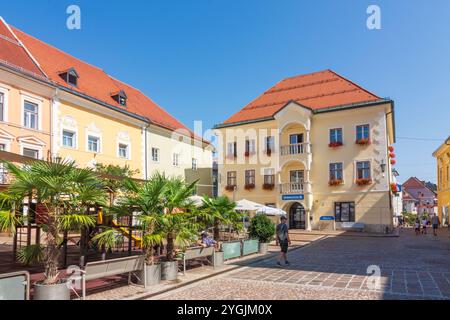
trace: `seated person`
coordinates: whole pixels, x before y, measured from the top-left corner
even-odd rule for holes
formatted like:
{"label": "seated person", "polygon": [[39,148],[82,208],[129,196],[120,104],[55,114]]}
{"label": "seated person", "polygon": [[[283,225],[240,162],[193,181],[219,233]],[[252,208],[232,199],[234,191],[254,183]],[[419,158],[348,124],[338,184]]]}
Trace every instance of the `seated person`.
{"label": "seated person", "polygon": [[217,246],[217,242],[209,236],[207,232],[205,230],[201,235],[201,239],[198,244],[203,247],[209,247],[213,246],[215,247]]}

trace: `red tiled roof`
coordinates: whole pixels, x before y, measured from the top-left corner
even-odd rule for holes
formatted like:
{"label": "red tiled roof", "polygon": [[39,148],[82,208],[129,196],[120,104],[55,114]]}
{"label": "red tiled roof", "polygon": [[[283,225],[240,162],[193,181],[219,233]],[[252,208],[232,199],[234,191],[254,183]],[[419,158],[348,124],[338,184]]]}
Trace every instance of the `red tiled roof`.
{"label": "red tiled roof", "polygon": [[37,75],[43,77],[44,75],[32,59],[28,54],[22,45],[18,42],[16,38],[10,31],[1,18],[0,20],[0,63],[7,65],[15,69],[29,73],[33,75]]}
{"label": "red tiled roof", "polygon": [[224,122],[224,124],[229,124],[238,122],[254,120],[272,117],[290,101],[294,101],[310,109],[315,110],[358,103],[375,101],[380,100],[380,98],[345,78],[330,70],[323,71],[287,78],[281,81],[271,88]]}
{"label": "red tiled roof", "polygon": [[[50,79],[58,84],[74,91],[88,96],[138,115],[148,118],[152,123],[170,130],[175,130],[179,129],[186,130],[192,136],[194,136],[191,130],[138,90],[110,76],[101,69],[78,59],[21,31],[21,30],[12,27],[14,32],[30,52]],[[74,68],[79,76],[76,87],[70,85],[63,80],[60,75],[62,71],[70,69]],[[112,93],[121,91],[122,90],[127,94],[127,103],[126,107],[121,106],[117,101],[112,98]]]}

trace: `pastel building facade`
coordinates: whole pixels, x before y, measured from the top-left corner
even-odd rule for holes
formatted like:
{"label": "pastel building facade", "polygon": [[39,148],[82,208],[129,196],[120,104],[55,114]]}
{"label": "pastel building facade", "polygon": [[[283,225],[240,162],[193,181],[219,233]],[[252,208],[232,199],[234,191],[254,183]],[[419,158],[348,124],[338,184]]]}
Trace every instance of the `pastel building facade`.
{"label": "pastel building facade", "polygon": [[394,181],[389,148],[395,141],[394,106],[392,100],[380,98],[330,70],[284,79],[220,125],[215,126],[219,142],[219,194],[225,195],[236,200],[245,199],[286,210],[290,229],[321,229],[330,225],[329,219],[335,221],[335,228],[344,228],[359,222],[364,224],[364,230],[371,232],[384,232],[393,228],[393,196],[390,185]]}
{"label": "pastel building facade", "polygon": [[[21,154],[31,154],[30,144],[36,145],[32,150],[37,150],[36,157],[42,159],[58,157],[73,160],[81,167],[93,167],[97,164],[127,166],[135,172],[135,178],[147,179],[155,170],[186,178],[186,169],[194,172],[188,175],[191,180],[202,180],[206,189],[200,192],[212,194],[211,176],[208,178],[197,169],[205,168],[211,175],[212,159],[212,147],[210,143],[197,136],[187,127],[137,89],[109,75],[99,68],[74,57],[9,25],[2,18],[0,25],[2,46],[0,50],[0,104],[7,115],[0,119],[0,148],[3,140],[18,141],[5,143],[5,151]],[[31,129],[22,123],[24,105],[27,110],[31,108],[27,103],[37,106],[35,119],[36,127]],[[158,161],[153,161],[152,149],[158,149]],[[179,156],[175,159],[174,153]]]}

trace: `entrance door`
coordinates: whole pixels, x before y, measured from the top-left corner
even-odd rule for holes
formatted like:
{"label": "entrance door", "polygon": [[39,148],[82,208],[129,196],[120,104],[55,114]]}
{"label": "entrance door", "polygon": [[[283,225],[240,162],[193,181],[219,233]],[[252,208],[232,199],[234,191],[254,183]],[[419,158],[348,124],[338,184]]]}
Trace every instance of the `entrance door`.
{"label": "entrance door", "polygon": [[289,211],[289,228],[292,229],[305,229],[305,210],[302,204],[298,203],[294,203],[291,207]]}

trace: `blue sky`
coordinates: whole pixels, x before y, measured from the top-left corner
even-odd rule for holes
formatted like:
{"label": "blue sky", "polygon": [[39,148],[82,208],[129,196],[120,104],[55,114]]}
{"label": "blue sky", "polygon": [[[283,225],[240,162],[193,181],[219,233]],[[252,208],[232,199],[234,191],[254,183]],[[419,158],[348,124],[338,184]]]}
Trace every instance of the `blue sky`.
{"label": "blue sky", "polygon": [[[100,67],[110,74],[140,89],[188,126],[193,127],[194,120],[203,120],[205,129],[221,122],[284,77],[330,68],[380,96],[395,100],[397,135],[396,151],[401,182],[412,175],[428,180],[436,181],[436,164],[431,154],[450,133],[450,0],[421,1],[337,0],[333,1],[257,0],[103,1],[50,0],[30,1],[19,0],[3,5],[0,14],[11,24],[83,60]],[[381,7],[382,30],[368,30],[366,26],[366,9],[371,3]],[[66,25],[66,7],[72,4],[80,5],[82,24],[81,30],[67,30]],[[413,140],[404,138],[419,138],[425,140]]]}

